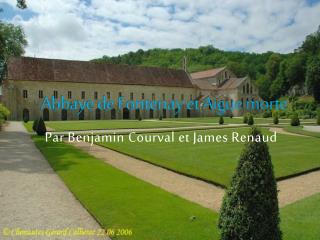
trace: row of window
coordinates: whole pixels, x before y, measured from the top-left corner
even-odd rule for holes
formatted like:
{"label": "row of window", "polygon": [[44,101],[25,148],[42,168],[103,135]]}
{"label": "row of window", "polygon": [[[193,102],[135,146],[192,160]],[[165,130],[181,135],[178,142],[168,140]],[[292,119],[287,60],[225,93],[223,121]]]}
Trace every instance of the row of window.
{"label": "row of window", "polygon": [[[123,108],[122,113],[122,119],[130,119],[130,112],[128,108]],[[48,121],[50,120],[49,113],[49,109],[45,108],[42,113],[42,116],[44,121]],[[68,114],[67,110],[63,109],[61,111],[61,120],[67,120],[68,118]],[[23,119],[25,119],[29,120],[30,116],[29,115],[29,110],[27,109],[23,109]],[[100,121],[101,117],[101,110],[96,108],[95,113],[95,119]],[[136,108],[134,115],[135,119],[139,119],[140,115],[140,110]],[[111,119],[116,119],[116,110],[112,108],[111,113]],[[84,120],[84,111],[83,111],[79,114],[78,119],[80,120]],[[149,118],[154,118],[154,111],[150,108],[149,114]],[[167,110],[163,109],[161,117],[166,118],[167,116]],[[177,118],[179,115],[178,109],[176,109],[175,108],[173,117]],[[187,109],[187,117],[191,117],[191,111]]]}
{"label": "row of window", "polygon": [[249,94],[249,91],[251,95],[253,92],[252,86],[251,85],[249,89],[249,83],[247,83],[247,84],[243,86],[243,94],[245,94],[245,93]]}
{"label": "row of window", "polygon": [[[23,90],[23,98],[28,98],[28,92],[27,90]],[[40,99],[42,99],[44,95],[42,90],[39,90],[38,95]],[[85,99],[86,97],[86,93],[87,92],[83,91],[81,93],[81,99]],[[54,90],[53,92],[53,96],[56,98],[58,98],[58,91]],[[72,98],[72,92],[70,91],[68,91],[67,95],[69,100],[70,99]],[[94,94],[94,98],[95,100],[98,99],[98,92],[95,91]],[[107,92],[106,95],[107,99],[110,99],[111,97],[111,96],[110,92]],[[130,94],[130,100],[132,100],[134,99],[134,95],[132,91]],[[156,96],[155,93],[152,93],[152,100],[155,100]],[[164,92],[162,95],[162,99],[165,100],[166,100],[166,95]],[[141,95],[141,100],[145,99],[145,95],[143,92]],[[176,99],[175,98],[175,94],[172,94],[171,97],[172,100]],[[118,97],[120,97],[122,96],[122,92],[118,92]],[[184,100],[184,94],[181,94],[181,100]],[[192,93],[190,96],[190,100],[192,100]]]}

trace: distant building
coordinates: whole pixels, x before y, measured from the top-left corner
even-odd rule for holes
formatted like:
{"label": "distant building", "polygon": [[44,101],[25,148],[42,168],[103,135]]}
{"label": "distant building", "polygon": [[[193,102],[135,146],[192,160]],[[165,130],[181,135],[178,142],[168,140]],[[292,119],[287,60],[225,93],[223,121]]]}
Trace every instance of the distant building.
{"label": "distant building", "polygon": [[[10,120],[21,120],[25,117],[32,120],[41,116],[46,120],[71,120],[94,119],[135,119],[139,117],[146,118],[157,118],[161,116],[164,118],[204,116],[213,116],[218,113],[209,109],[204,111],[198,111],[183,109],[179,112],[175,110],[140,110],[136,109],[130,110],[126,108],[120,109],[115,108],[109,111],[104,111],[97,108],[92,111],[85,110],[81,115],[74,111],[68,110],[53,111],[46,108],[40,111],[44,96],[55,96],[58,100],[62,95],[66,100],[101,99],[103,95],[108,99],[112,99],[116,101],[119,96],[123,96],[126,100],[139,100],[143,99],[158,100],[193,100],[197,99],[201,101],[206,97],[221,99],[230,101],[241,100],[245,101],[259,98],[257,89],[249,78],[236,78],[234,74],[225,68],[214,69],[206,71],[189,74],[182,70],[126,65],[119,65],[81,61],[75,61],[22,57],[9,59],[7,67],[7,74],[2,84],[2,101],[11,110]],[[241,115],[242,111],[233,111],[234,116]]]}

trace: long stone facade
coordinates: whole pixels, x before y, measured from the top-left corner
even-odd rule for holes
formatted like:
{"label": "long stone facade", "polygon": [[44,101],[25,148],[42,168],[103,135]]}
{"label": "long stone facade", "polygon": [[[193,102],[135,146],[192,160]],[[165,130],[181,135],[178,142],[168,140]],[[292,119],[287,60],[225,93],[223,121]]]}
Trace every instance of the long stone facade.
{"label": "long stone facade", "polygon": [[[170,99],[182,101],[195,100],[201,101],[207,97],[221,99],[228,101],[260,99],[256,88],[249,78],[238,78],[226,68],[214,69],[207,71],[189,74],[182,70],[176,70],[159,68],[106,64],[78,61],[57,60],[22,57],[10,59],[8,63],[8,70],[6,79],[2,82],[2,102],[11,110],[10,120],[22,120],[26,118],[33,120],[41,116],[46,120],[82,120],[105,119],[136,119],[140,117],[144,119],[155,118],[194,117],[203,116],[214,116],[218,114],[209,108],[201,111],[189,110],[185,107],[180,111],[173,109],[140,110],[115,107],[106,111],[98,109],[86,110],[81,114],[71,110],[54,110],[46,108],[41,110],[41,106],[45,97],[54,97],[59,101],[63,95],[66,101],[92,99],[97,101],[105,96],[107,100],[111,99],[115,101],[121,96],[126,100],[166,100]],[[240,116],[242,111],[232,111],[233,116]]]}

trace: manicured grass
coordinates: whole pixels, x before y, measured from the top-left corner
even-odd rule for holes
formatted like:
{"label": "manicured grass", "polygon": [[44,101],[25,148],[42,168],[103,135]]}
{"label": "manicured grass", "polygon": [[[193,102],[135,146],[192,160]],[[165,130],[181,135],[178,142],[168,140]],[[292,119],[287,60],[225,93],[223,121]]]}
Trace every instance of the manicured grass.
{"label": "manicured grass", "polygon": [[[79,130],[83,130],[106,129],[113,129],[146,128],[154,128],[177,127],[190,126],[207,125],[204,123],[194,123],[174,122],[163,120],[164,121],[156,120],[153,121],[145,120],[140,121],[136,120],[95,120],[81,121],[77,120],[75,121],[47,121],[46,126],[56,131]],[[33,122],[29,120],[29,122],[25,124],[26,128],[30,131],[32,130],[32,126]]]}
{"label": "manicured grass", "polygon": [[283,240],[302,240],[304,239],[309,240],[315,240],[319,239],[320,233],[319,220],[320,222],[320,194],[316,194],[308,198],[287,206],[281,209],[281,228],[283,232]]}
{"label": "manicured grass", "polygon": [[[210,239],[219,239],[218,231],[216,226],[218,215],[210,210],[187,201],[120,171],[103,162],[72,146],[64,143],[46,143],[43,138],[34,136],[33,140],[54,169],[77,198],[100,223],[104,227],[109,229],[118,228],[132,229],[133,236],[118,236],[113,239],[161,240]],[[284,240],[315,240],[319,238],[320,230],[318,226],[320,213],[320,193],[313,196],[282,208],[280,212],[281,220],[281,228]],[[191,216],[197,216],[194,221],[189,220]]]}
{"label": "manicured grass", "polygon": [[313,132],[304,130],[302,126],[288,126],[284,127],[285,130],[292,133],[300,134],[309,136],[313,137],[317,137],[320,138],[320,133],[318,132]]}
{"label": "manicured grass", "polygon": [[[53,168],[58,174],[73,193],[88,210],[100,223],[103,227],[119,229],[119,228],[132,229],[133,235],[129,237],[127,236],[119,236],[113,239],[162,240],[189,240],[199,239],[204,240],[218,239],[218,233],[216,228],[217,220],[217,214],[207,209],[176,196],[114,168],[107,164],[70,145],[63,143],[46,143],[44,139],[36,136],[33,139],[40,150]],[[193,221],[189,219],[193,216],[197,218]]]}
{"label": "manicured grass", "polygon": [[[193,144],[192,142],[188,143],[181,143],[177,141],[173,143],[133,143],[128,141],[128,137],[126,135],[124,143],[100,143],[101,145],[138,158],[173,170],[179,172],[223,185],[227,187],[238,161],[239,156],[244,144],[230,141],[223,143],[201,143]],[[314,138],[307,138],[277,134],[277,143],[269,143],[270,151],[274,167],[276,177],[282,177],[294,174],[314,168],[320,167],[320,151],[314,151],[320,144],[320,139]],[[227,135],[229,140],[233,131],[243,134],[248,134],[248,128],[240,128],[236,129],[220,129],[200,131],[195,131],[198,134],[215,135]],[[191,142],[194,131],[188,132],[175,132],[176,140],[181,135],[189,134]],[[264,134],[272,134],[265,129],[264,128]],[[157,135],[164,135],[164,133]]]}

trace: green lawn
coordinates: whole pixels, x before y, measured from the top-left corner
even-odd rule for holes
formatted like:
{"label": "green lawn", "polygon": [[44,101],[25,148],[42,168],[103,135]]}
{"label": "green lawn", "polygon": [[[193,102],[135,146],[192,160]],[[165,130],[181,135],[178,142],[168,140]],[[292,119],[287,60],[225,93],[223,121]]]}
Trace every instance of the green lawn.
{"label": "green lawn", "polygon": [[[183,240],[187,239],[215,240],[220,239],[216,225],[218,214],[167,192],[159,188],[140,180],[112,167],[107,164],[72,146],[64,143],[46,143],[43,138],[34,136],[33,140],[54,169],[75,196],[99,222],[104,228],[117,228],[132,229],[133,236],[117,236],[112,239],[163,240]],[[315,240],[319,238],[320,230],[318,226],[320,213],[320,194],[311,197],[285,207],[281,209],[281,228],[284,240]],[[194,221],[189,220],[191,216],[197,216]]]}
{"label": "green lawn", "polygon": [[[71,130],[69,131],[83,130],[106,129],[118,129],[141,128],[156,128],[175,127],[192,126],[207,125],[204,123],[194,123],[190,122],[188,123],[181,122],[177,122],[154,120],[155,121],[144,120],[140,121],[136,120],[95,120],[81,121],[77,120],[75,121],[49,121],[45,122],[46,126],[57,131],[66,131]],[[32,131],[32,126],[33,122],[31,121],[25,124],[28,131]]]}
{"label": "green lawn", "polygon": [[[95,216],[102,226],[109,228],[117,228],[132,229],[133,233],[132,237],[119,237],[115,239],[160,240],[189,240],[199,239],[203,240],[218,239],[218,233],[216,228],[217,214],[207,209],[183,199],[151,185],[112,167],[80,150],[76,149],[72,146],[64,143],[46,143],[43,138],[37,137],[32,137],[37,146],[54,169],[73,193],[88,210],[89,212]],[[196,220],[190,221],[191,216],[196,216]]]}
{"label": "green lawn", "polygon": [[305,135],[313,137],[317,137],[320,138],[320,133],[318,132],[313,132],[304,130],[302,126],[286,126],[284,129],[289,132],[294,133]]}
{"label": "green lawn", "polygon": [[[228,186],[233,172],[236,166],[239,156],[244,144],[242,143],[235,143],[231,141],[224,143],[198,143],[194,145],[193,143],[181,143],[177,142],[171,143],[133,143],[128,141],[128,137],[125,135],[125,142],[121,143],[101,143],[101,145],[138,158],[173,170],[182,173],[220,184],[224,186]],[[306,138],[277,134],[277,143],[269,143],[270,150],[275,171],[276,177],[282,177],[294,174],[314,168],[320,167],[320,151],[314,151],[320,144],[320,139],[314,138]],[[248,134],[248,128],[239,128],[237,129],[222,129],[195,131],[199,134],[214,135],[227,135],[230,140],[232,131],[240,132],[238,134]],[[192,135],[194,131],[187,132],[176,132],[176,139],[183,134],[188,134]],[[263,133],[270,134],[266,129]]]}
{"label": "green lawn", "polygon": [[287,206],[281,209],[281,228],[283,232],[283,240],[302,240],[304,239],[309,240],[314,240],[319,239],[320,233],[320,229],[319,225],[320,219],[320,194],[316,194],[308,198]]}

